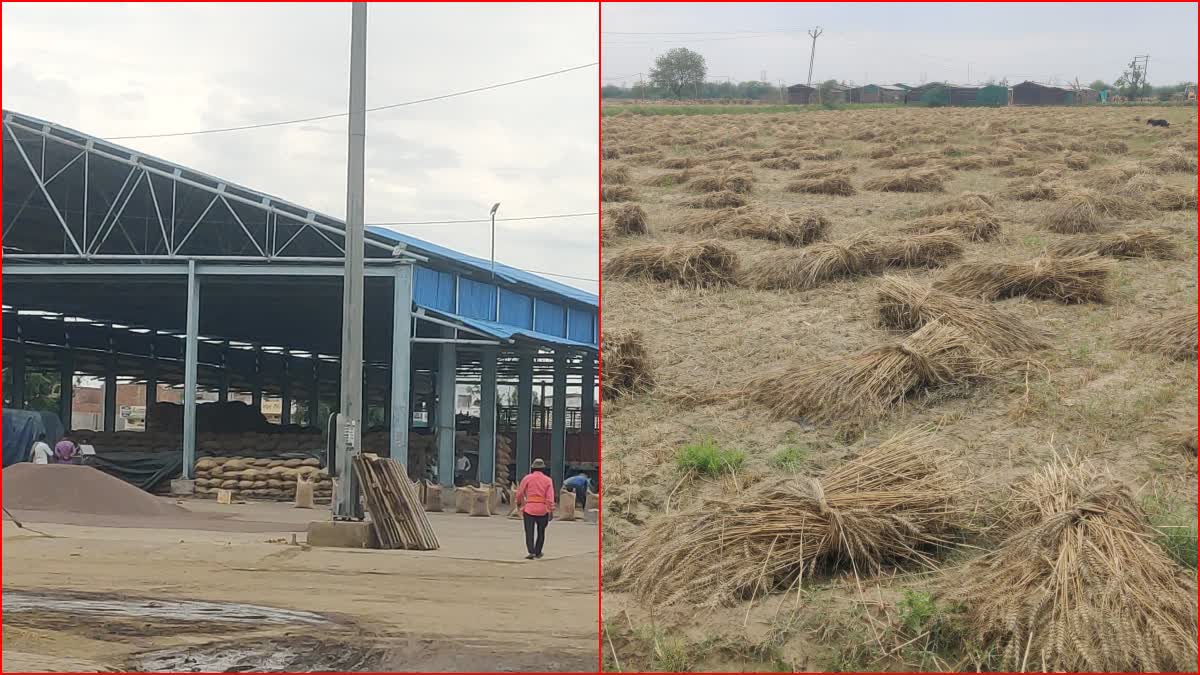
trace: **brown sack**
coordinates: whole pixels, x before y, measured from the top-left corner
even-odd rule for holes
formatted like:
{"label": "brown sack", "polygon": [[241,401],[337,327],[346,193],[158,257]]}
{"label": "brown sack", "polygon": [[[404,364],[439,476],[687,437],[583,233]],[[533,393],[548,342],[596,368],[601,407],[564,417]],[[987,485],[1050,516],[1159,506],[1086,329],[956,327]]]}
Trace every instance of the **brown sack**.
{"label": "brown sack", "polygon": [[425,510],[428,512],[443,512],[442,488],[439,484],[427,483],[425,490]]}
{"label": "brown sack", "polygon": [[599,499],[599,494],[588,490],[585,505],[585,511],[599,510],[600,506]]}
{"label": "brown sack", "polygon": [[471,509],[471,501],[473,494],[473,490],[466,486],[455,489],[454,493],[455,501],[455,513],[469,513]]}
{"label": "brown sack", "polygon": [[576,520],[576,496],[573,490],[565,489],[561,491],[555,514],[555,520],[572,521]]}
{"label": "brown sack", "polygon": [[302,479],[297,483],[295,495],[295,507],[310,509],[314,507],[314,485],[310,482]]}
{"label": "brown sack", "polygon": [[489,504],[490,492],[485,490],[478,490],[472,489],[469,494],[471,506],[470,515],[473,517],[487,517],[491,515]]}

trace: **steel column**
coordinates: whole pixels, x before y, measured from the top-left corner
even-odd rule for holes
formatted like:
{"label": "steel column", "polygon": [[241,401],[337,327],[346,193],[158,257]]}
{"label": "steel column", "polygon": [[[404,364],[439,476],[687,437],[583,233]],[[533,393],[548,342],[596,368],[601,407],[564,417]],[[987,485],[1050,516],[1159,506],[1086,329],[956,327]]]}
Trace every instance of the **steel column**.
{"label": "steel column", "polygon": [[254,346],[254,368],[252,380],[252,407],[257,411],[261,412],[262,408],[263,391],[262,386],[262,349],[259,343]]}
{"label": "steel column", "polygon": [[184,380],[183,443],[183,462],[181,478],[187,480],[193,478],[193,469],[196,459],[196,417],[198,345],[198,327],[200,304],[200,279],[196,273],[195,261],[189,262]]}
{"label": "steel column", "polygon": [[[439,347],[439,361],[437,375],[437,409],[436,414],[438,453],[438,473],[440,485],[451,488],[454,484],[455,460],[455,430],[456,362],[456,349],[454,344],[444,344]],[[450,333],[452,329],[443,329],[443,333]]]}
{"label": "steel column", "polygon": [[157,371],[158,367],[154,344],[152,340],[149,345],[149,354],[150,360],[146,366],[145,415],[146,429],[149,430],[148,421],[151,409],[155,407],[157,401],[157,392],[158,384]]}
{"label": "steel column", "polygon": [[595,381],[596,377],[595,362],[591,356],[585,354],[582,361],[581,390],[581,434],[594,434],[596,417],[595,402]]}
{"label": "steel column", "polygon": [[220,354],[220,367],[218,385],[218,401],[224,403],[228,401],[229,397],[229,374],[227,361],[228,353],[228,343],[227,341]]}
{"label": "steel column", "polygon": [[72,430],[73,390],[74,364],[73,352],[70,348],[68,337],[66,348],[60,352],[60,403],[59,414],[64,430],[68,432]]}
{"label": "steel column", "polygon": [[285,350],[282,356],[283,362],[283,376],[280,384],[281,394],[281,402],[280,425],[289,425],[291,422],[291,406],[292,404],[290,382],[290,354]]}
{"label": "steel column", "polygon": [[493,346],[486,346],[481,349],[482,371],[480,389],[481,400],[480,405],[480,423],[478,481],[486,483],[493,483],[495,479],[496,458],[497,376],[497,365],[498,349]]}
{"label": "steel column", "polygon": [[104,408],[103,429],[107,432],[114,432],[116,428],[117,406],[117,369],[115,345],[111,324],[109,330],[109,349],[105,363]]}
{"label": "steel column", "polygon": [[517,414],[517,423],[515,432],[516,458],[516,478],[519,482],[530,470],[532,441],[533,360],[533,354],[526,352],[521,352],[518,357]]}
{"label": "steel column", "polygon": [[412,278],[414,268],[410,265],[403,265],[396,268],[393,290],[393,330],[390,399],[390,457],[407,467],[408,461],[408,440],[411,415],[410,399],[411,395]]}
{"label": "steel column", "polygon": [[562,350],[556,350],[554,363],[553,382],[552,432],[551,441],[551,475],[556,489],[560,489],[565,478],[566,462],[566,382],[567,360],[568,354]]}
{"label": "steel column", "polygon": [[307,423],[311,428],[317,428],[321,425],[319,405],[320,407],[320,359],[313,356],[313,377],[309,394],[309,407]]}

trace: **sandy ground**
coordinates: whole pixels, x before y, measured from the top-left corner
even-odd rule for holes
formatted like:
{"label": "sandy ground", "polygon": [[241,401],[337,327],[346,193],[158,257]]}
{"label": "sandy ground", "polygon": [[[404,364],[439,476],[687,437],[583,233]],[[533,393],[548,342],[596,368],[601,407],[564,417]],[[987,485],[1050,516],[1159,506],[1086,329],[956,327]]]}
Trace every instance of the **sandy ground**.
{"label": "sandy ground", "polygon": [[[1196,211],[1147,211],[1110,229],[1160,228],[1176,246],[1175,258],[1121,260],[1111,281],[1111,302],[1069,306],[1044,300],[1012,299],[996,303],[1053,336],[1052,346],[1031,356],[1041,365],[1026,378],[1019,371],[973,387],[921,397],[857,428],[803,424],[774,418],[761,408],[734,404],[694,405],[678,395],[728,390],[777,364],[802,362],[855,352],[891,339],[874,321],[878,275],[837,281],[807,291],[699,290],[605,277],[603,292],[605,329],[636,329],[642,333],[657,383],[649,394],[604,403],[604,552],[606,575],[620,548],[666,510],[688,509],[709,497],[731,496],[750,483],[783,471],[771,461],[787,451],[802,459],[796,472],[814,476],[906,428],[935,424],[949,459],[960,460],[982,495],[997,495],[1059,454],[1079,453],[1106,464],[1138,494],[1170,506],[1179,522],[1196,522],[1196,459],[1180,451],[1177,435],[1196,426],[1196,365],[1124,348],[1118,335],[1172,311],[1196,309]],[[1062,182],[1075,186],[1104,168],[1145,160],[1169,145],[1195,138],[1195,109],[877,109],[768,114],[606,117],[603,124],[605,148],[649,148],[661,154],[625,154],[604,164],[628,169],[636,202],[646,211],[649,234],[605,240],[605,261],[631,246],[702,239],[675,230],[676,223],[696,212],[676,205],[691,194],[682,186],[650,186],[648,180],[668,172],[655,160],[771,150],[799,139],[818,147],[844,151],[837,161],[804,161],[804,169],[830,164],[854,164],[855,196],[794,194],[783,190],[795,172],[770,169],[746,157],[734,163],[754,178],[751,204],[785,211],[812,207],[828,218],[833,241],[867,231],[894,233],[921,208],[968,190],[999,195],[1011,183],[1031,180],[1005,177],[1000,166],[950,172],[943,193],[875,193],[861,188],[868,179],[892,172],[865,155],[880,142],[857,140],[859,133],[914,129],[943,138],[902,146],[899,152],[990,156],[994,139],[983,134],[989,121],[1008,124],[1069,143],[1081,142],[1092,163],[1089,171],[1065,171]],[[646,607],[614,589],[604,577],[604,621],[613,642],[603,645],[610,669],[899,668],[905,664],[844,657],[858,643],[878,653],[876,628],[861,619],[865,606],[890,612],[901,589],[926,587],[922,578],[871,579],[865,590],[831,579],[799,597],[700,613],[690,606]],[[1041,226],[1054,203],[996,200],[1002,231],[994,241],[966,243],[964,260],[1029,260],[1070,235],[1051,234]],[[745,453],[747,460],[736,476],[705,478],[685,475],[674,464],[680,447],[707,440]],[[723,239],[747,264],[781,245],[760,240]],[[1113,155],[1095,150],[1094,139],[1123,139],[1129,152]],[[1060,162],[1066,152],[1046,148],[1016,163]],[[1157,174],[1168,185],[1194,189],[1194,173]],[[1171,118],[1170,134],[1155,134],[1143,121],[1150,116]],[[923,282],[935,279],[940,271],[916,269],[896,273]],[[685,138],[718,145],[710,150],[682,143]],[[831,627],[842,620],[853,627],[835,635]]]}
{"label": "sandy ground", "polygon": [[324,510],[302,511],[278,504],[219,505],[189,500],[190,510],[228,514],[224,531],[210,526],[216,519],[203,519],[206,529],[181,529],[176,522],[153,528],[142,522],[130,527],[66,524],[79,516],[47,513],[16,514],[25,525],[52,536],[35,535],[6,520],[3,525],[3,590],[105,600],[150,600],[149,607],[176,599],[239,603],[319,613],[331,622],[321,627],[290,623],[167,620],[160,617],[116,617],[58,610],[6,611],[3,626],[5,672],[28,669],[85,670],[139,668],[148,654],[183,646],[198,653],[239,650],[252,654],[272,650],[297,653],[287,668],[414,670],[594,670],[596,666],[597,529],[583,522],[551,524],[544,560],[524,561],[522,523],[502,518],[478,519],[456,514],[429,514],[443,547],[437,552],[372,551],[316,548],[305,546],[303,530],[310,519],[329,517]]}

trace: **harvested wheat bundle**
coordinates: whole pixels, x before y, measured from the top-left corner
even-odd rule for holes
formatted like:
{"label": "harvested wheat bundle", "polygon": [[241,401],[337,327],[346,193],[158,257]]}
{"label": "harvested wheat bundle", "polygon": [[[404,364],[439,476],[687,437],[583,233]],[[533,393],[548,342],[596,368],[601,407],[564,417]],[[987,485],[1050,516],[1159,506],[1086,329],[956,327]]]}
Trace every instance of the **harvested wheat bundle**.
{"label": "harvested wheat bundle", "polygon": [[824,237],[829,225],[828,221],[816,211],[800,211],[790,214],[771,209],[748,206],[739,208],[727,209],[685,217],[677,223],[676,230],[693,233],[714,233],[729,237],[740,237],[770,240],[792,245],[806,245]]}
{"label": "harvested wheat bundle", "polygon": [[1142,163],[1156,173],[1171,173],[1175,172],[1186,173],[1197,173],[1197,162],[1195,158],[1181,152],[1168,151],[1159,153]]}
{"label": "harvested wheat bundle", "polygon": [[785,157],[787,153],[786,151],[780,148],[773,148],[760,150],[750,153],[747,158],[749,161],[756,162],[761,162],[768,160]]}
{"label": "harvested wheat bundle", "polygon": [[1123,335],[1122,344],[1128,348],[1163,354],[1172,359],[1181,361],[1197,359],[1197,313],[1195,307],[1190,309],[1171,313],[1136,327]]}
{"label": "harvested wheat bundle", "polygon": [[878,323],[887,328],[912,331],[935,321],[959,329],[973,339],[1002,353],[1038,350],[1048,345],[1045,333],[1029,326],[1018,317],[981,300],[952,294],[911,280],[887,275],[880,285],[877,297]]}
{"label": "harvested wheat bundle", "polygon": [[682,200],[677,204],[681,207],[690,208],[719,209],[745,206],[748,202],[747,198],[742,195],[729,191],[722,191]]}
{"label": "harvested wheat bundle", "polygon": [[825,178],[809,179],[803,179],[791,182],[785,186],[784,191],[794,193],[823,194],[842,196],[851,196],[857,193],[854,186],[844,174],[836,174]]}
{"label": "harvested wheat bundle", "polygon": [[1064,159],[1065,165],[1070,169],[1078,171],[1083,171],[1088,169],[1091,161],[1088,155],[1081,153],[1068,153]]}
{"label": "harvested wheat bundle", "polygon": [[1014,182],[1009,184],[1003,193],[1006,198],[1019,201],[1052,201],[1058,198],[1059,191],[1057,185],[1045,181],[1037,180],[1032,182]]}
{"label": "harvested wheat bundle", "polygon": [[979,211],[992,211],[995,204],[995,198],[989,194],[967,191],[949,199],[943,200],[923,209],[918,212],[920,216],[928,216]]}
{"label": "harvested wheat bundle", "polygon": [[966,383],[999,371],[1004,364],[989,347],[974,340],[958,328],[932,321],[899,342],[876,347],[854,354],[790,366],[778,371],[751,379],[745,387],[745,395],[752,401],[765,406],[775,416],[781,419],[804,419],[816,423],[879,417],[910,396],[940,385]]}
{"label": "harvested wheat bundle", "polygon": [[691,180],[686,184],[686,190],[693,192],[720,192],[727,191],[740,194],[749,194],[752,190],[753,182],[753,176],[747,173],[731,172],[724,171],[717,174],[699,177]]}
{"label": "harvested wheat bundle", "polygon": [[615,186],[602,186],[602,201],[607,202],[618,202],[631,201],[636,199],[636,193],[632,188],[626,185],[619,185]]}
{"label": "harvested wheat bundle", "polygon": [[887,146],[881,146],[872,148],[866,156],[871,159],[880,159],[894,156],[899,150],[893,145],[889,145]]}
{"label": "harvested wheat bundle", "polygon": [[1034,163],[1025,163],[1007,167],[999,171],[1000,175],[1007,177],[1031,177],[1041,173],[1042,167]]}
{"label": "harvested wheat bundle", "polygon": [[601,351],[603,370],[601,395],[604,400],[613,400],[620,397],[648,392],[653,386],[654,380],[650,366],[648,354],[640,332],[631,330],[606,330],[602,338]]}
{"label": "harvested wheat bundle", "polygon": [[835,149],[810,149],[798,151],[798,154],[802,159],[812,161],[826,161],[840,158],[844,154],[842,150],[834,148]]}
{"label": "harvested wheat bundle", "polygon": [[842,568],[858,574],[875,574],[893,565],[911,564],[932,567],[937,550],[952,545],[969,526],[966,483],[957,477],[955,464],[946,460],[946,451],[929,432],[918,429],[901,433],[817,478],[793,477],[765,481],[732,498],[708,500],[697,509],[667,515],[655,521],[622,548],[618,557],[622,572],[615,584],[646,602],[660,607],[682,601],[717,607],[803,584],[804,578]]}
{"label": "harvested wheat bundle", "polygon": [[906,171],[900,174],[880,176],[867,180],[864,184],[864,189],[873,191],[894,192],[940,192],[944,190],[943,179],[940,173],[936,171]]}
{"label": "harvested wheat bundle", "polygon": [[995,152],[987,157],[987,164],[994,167],[1007,167],[1015,165],[1017,157],[1014,153],[1008,152]]}
{"label": "harvested wheat bundle", "polygon": [[1166,185],[1149,192],[1146,196],[1146,201],[1156,209],[1165,211],[1186,210],[1197,210],[1197,190]]}
{"label": "harvested wheat bundle", "polygon": [[1178,671],[1195,669],[1197,654],[1197,589],[1194,576],[1183,572],[1154,541],[1155,532],[1126,486],[1106,468],[1075,458],[1057,459],[1051,464],[1014,486],[1006,524],[1011,532],[998,548],[946,575],[941,595],[964,606],[967,628],[978,643],[997,658],[997,670],[1084,671]]}
{"label": "harvested wheat bundle", "polygon": [[1145,168],[1135,164],[1124,163],[1105,167],[1087,174],[1082,181],[1085,186],[1098,189],[1113,188],[1124,185],[1134,176],[1145,173]]}
{"label": "harvested wheat bundle", "polygon": [[1095,152],[1110,154],[1126,154],[1129,150],[1128,146],[1125,142],[1115,139],[1110,139],[1106,140],[1099,140],[1095,141],[1090,144],[1090,149]]}
{"label": "harvested wheat bundle", "polygon": [[631,179],[630,171],[627,167],[616,165],[607,165],[603,167],[602,176],[602,183],[615,185],[628,183]]}
{"label": "harvested wheat bundle", "polygon": [[1194,456],[1198,455],[1198,440],[1200,440],[1200,429],[1194,426],[1189,430],[1180,431],[1173,434],[1173,444],[1181,451]]}
{"label": "harvested wheat bundle", "polygon": [[822,166],[801,170],[794,174],[795,179],[820,179],[835,176],[845,176],[857,172],[857,166],[852,164],[837,164],[833,165]]}
{"label": "harvested wheat bundle", "polygon": [[643,165],[653,165],[658,163],[663,160],[664,154],[660,151],[631,155],[622,155],[623,160],[630,164]]}
{"label": "harvested wheat bundle", "polygon": [[868,237],[860,236],[842,241],[816,243],[802,250],[776,250],[763,253],[754,258],[750,265],[743,266],[740,280],[740,284],[763,290],[795,290],[812,288],[835,279],[869,273],[875,270],[877,255],[877,241]]}
{"label": "harvested wheat bundle", "polygon": [[738,271],[738,255],[715,239],[677,244],[645,244],[623,249],[603,266],[604,276],[631,279],[645,279],[667,282],[694,287],[713,287],[733,284]]}
{"label": "harvested wheat bundle", "polygon": [[876,167],[887,169],[905,169],[917,167],[927,164],[930,158],[926,155],[898,155],[882,159],[874,163]]}
{"label": "harvested wheat bundle", "polygon": [[642,180],[640,184],[650,187],[670,187],[685,183],[691,179],[694,175],[690,170],[686,170],[678,171],[668,171],[659,173]]}
{"label": "harvested wheat bundle", "polygon": [[1146,208],[1144,204],[1128,197],[1106,194],[1087,188],[1062,190],[1056,203],[1048,213],[1044,228],[1061,234],[1068,234],[1094,232],[1112,219],[1129,219],[1145,215]]}
{"label": "harvested wheat bundle", "polygon": [[971,241],[990,241],[1000,233],[1000,221],[991,211],[974,211],[952,212],[937,215],[931,215],[909,221],[901,230],[903,232],[921,234],[947,230],[957,232]]}
{"label": "harvested wheat bundle", "polygon": [[986,166],[987,162],[985,157],[978,155],[951,158],[942,164],[954,170],[965,171],[980,170]]}
{"label": "harvested wheat bundle", "polygon": [[1093,255],[1075,257],[1045,257],[1018,263],[979,261],[961,263],[946,270],[934,284],[936,288],[961,295],[997,299],[1021,296],[1056,300],[1064,303],[1105,302],[1108,276],[1113,269],[1113,261]]}
{"label": "harvested wheat bundle", "polygon": [[947,261],[961,257],[963,253],[962,239],[956,232],[945,230],[882,240],[873,246],[871,253],[875,259],[875,266],[882,267],[909,268],[914,267],[940,267],[946,265]]}
{"label": "harvested wheat bundle", "polygon": [[687,169],[695,166],[699,163],[694,158],[688,157],[684,157],[682,158],[672,158],[664,160],[659,163],[659,167],[666,169]]}
{"label": "harvested wheat bundle", "polygon": [[611,207],[604,209],[604,226],[601,232],[610,235],[639,235],[648,233],[646,215],[640,205],[633,203],[621,203]]}
{"label": "harvested wheat bundle", "polygon": [[804,162],[800,159],[792,157],[778,157],[765,160],[759,164],[765,168],[779,170],[795,170],[799,169],[803,166]]}
{"label": "harvested wheat bundle", "polygon": [[1059,242],[1050,249],[1054,255],[1066,257],[1093,254],[1118,258],[1149,257],[1167,259],[1174,258],[1175,246],[1167,231],[1143,228],[1131,231],[1094,235],[1082,235]]}

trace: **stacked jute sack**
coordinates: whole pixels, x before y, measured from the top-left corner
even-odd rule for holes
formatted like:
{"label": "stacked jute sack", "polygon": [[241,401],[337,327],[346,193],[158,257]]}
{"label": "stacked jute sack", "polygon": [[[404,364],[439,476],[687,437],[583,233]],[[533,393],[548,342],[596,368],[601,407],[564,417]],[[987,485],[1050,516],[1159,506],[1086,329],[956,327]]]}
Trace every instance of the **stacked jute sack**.
{"label": "stacked jute sack", "polygon": [[294,499],[298,482],[303,481],[313,484],[314,501],[318,503],[328,503],[332,493],[332,481],[326,469],[321,468],[319,460],[314,458],[302,459],[279,459],[231,457],[213,457],[199,460],[196,464],[195,493],[201,495],[215,495],[219,489],[230,490],[234,496],[253,499],[281,501],[290,501]]}
{"label": "stacked jute sack", "polygon": [[[248,454],[301,453],[320,453],[324,447],[323,438],[319,432],[281,432],[207,433],[197,434],[200,455],[227,456]],[[178,452],[182,449],[182,434],[177,432],[148,431],[144,432],[127,431],[109,432],[80,430],[70,432],[69,437],[80,443],[93,445],[99,454],[111,451]]]}

